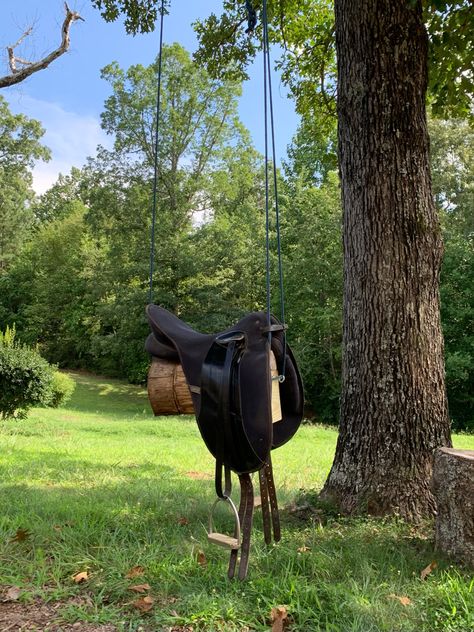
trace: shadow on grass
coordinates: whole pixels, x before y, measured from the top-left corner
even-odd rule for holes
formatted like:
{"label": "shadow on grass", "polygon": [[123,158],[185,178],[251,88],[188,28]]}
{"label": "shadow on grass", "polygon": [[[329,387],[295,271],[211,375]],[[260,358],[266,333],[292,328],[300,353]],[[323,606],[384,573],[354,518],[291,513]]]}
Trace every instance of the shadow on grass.
{"label": "shadow on grass", "polygon": [[[115,529],[119,522],[123,528],[141,532],[160,525],[173,529],[184,515],[190,524],[198,524],[201,532],[203,524],[207,523],[209,507],[214,498],[214,486],[211,473],[209,479],[201,480],[174,467],[149,462],[102,464],[90,460],[69,458],[66,453],[43,453],[39,455],[27,450],[16,450],[17,462],[14,468],[15,479],[25,480],[25,484],[11,481],[11,468],[0,463],[0,503],[3,508],[3,524],[11,528],[19,526],[34,529],[38,522],[52,524],[71,521],[99,522]],[[318,507],[317,513],[295,513],[292,508],[284,507],[281,511],[284,539],[300,541],[300,547],[308,546],[308,551],[326,551],[326,555],[333,555],[334,551],[343,551],[346,558],[354,557],[354,563],[360,564],[362,557],[367,564],[390,552],[400,559],[410,555],[410,551],[433,551],[432,542],[418,529],[413,529],[401,521],[364,518],[342,518],[330,508]],[[257,509],[255,518],[256,538],[261,538],[261,514]],[[238,491],[235,485],[234,500],[238,501]],[[37,482],[45,479],[44,485]]]}

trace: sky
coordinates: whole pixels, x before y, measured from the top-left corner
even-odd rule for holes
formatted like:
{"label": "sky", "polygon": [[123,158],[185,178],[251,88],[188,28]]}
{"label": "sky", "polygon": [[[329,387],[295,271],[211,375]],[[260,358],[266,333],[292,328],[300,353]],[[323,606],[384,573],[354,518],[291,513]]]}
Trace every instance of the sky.
{"label": "sky", "polygon": [[[98,143],[110,147],[113,141],[100,127],[100,115],[105,99],[111,94],[108,84],[100,78],[100,69],[115,60],[124,68],[137,63],[149,65],[158,53],[158,32],[134,37],[126,34],[122,22],[106,23],[92,6],[90,0],[70,0],[69,7],[79,12],[85,21],[74,23],[71,28],[71,45],[69,51],[49,66],[16,86],[4,89],[0,93],[8,102],[12,111],[40,120],[46,131],[42,141],[52,150],[52,159],[47,163],[37,163],[33,173],[35,191],[40,194],[54,183],[59,173],[67,174],[72,166],[81,167],[88,156],[94,155]],[[58,46],[61,39],[60,30],[64,17],[64,2],[59,0],[0,0],[0,75],[9,73],[6,46],[15,43],[25,30],[33,24],[34,29],[19,52],[26,59],[37,60]],[[198,46],[192,26],[194,20],[207,17],[211,13],[220,14],[222,0],[173,0],[170,13],[164,20],[164,42],[169,43],[176,41],[192,52]],[[250,69],[250,80],[244,84],[239,106],[240,119],[250,131],[256,148],[263,152],[263,65],[260,57]],[[277,162],[286,156],[286,149],[298,125],[298,117],[278,74],[274,73],[272,78],[276,130]],[[279,54],[273,50],[273,58]]]}

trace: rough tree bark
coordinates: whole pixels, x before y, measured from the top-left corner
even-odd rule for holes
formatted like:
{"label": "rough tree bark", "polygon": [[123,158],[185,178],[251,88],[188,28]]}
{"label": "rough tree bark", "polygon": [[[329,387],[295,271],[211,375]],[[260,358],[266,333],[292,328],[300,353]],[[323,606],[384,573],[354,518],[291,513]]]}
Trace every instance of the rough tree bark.
{"label": "rough tree bark", "polygon": [[436,527],[436,547],[474,568],[474,450],[457,450],[446,448],[439,448],[435,454],[433,480],[433,486],[437,504]]}
{"label": "rough tree bark", "polygon": [[375,514],[400,513],[404,518],[415,519],[433,512],[435,506],[430,484],[434,448],[451,445],[444,379],[443,346],[439,310],[439,274],[442,252],[440,228],[432,197],[429,164],[429,144],[425,111],[425,96],[427,84],[427,37],[422,19],[421,2],[382,0],[335,0],[338,69],[338,105],[340,169],[344,215],[344,341],[340,433],[334,462],[322,494],[334,500],[344,514],[365,511]]}

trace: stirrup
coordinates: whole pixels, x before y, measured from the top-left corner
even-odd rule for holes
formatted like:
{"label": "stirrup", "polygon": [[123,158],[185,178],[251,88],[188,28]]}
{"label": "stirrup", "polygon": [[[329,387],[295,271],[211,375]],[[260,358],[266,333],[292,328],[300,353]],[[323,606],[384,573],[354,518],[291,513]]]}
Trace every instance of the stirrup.
{"label": "stirrup", "polygon": [[[224,497],[216,499],[211,509],[209,520],[208,542],[209,541],[226,549],[237,550],[241,547],[241,529],[239,515],[235,504],[229,496],[224,496]],[[234,515],[235,527],[233,537],[226,534],[215,532],[213,524],[213,516],[216,507],[219,502],[228,502]]]}

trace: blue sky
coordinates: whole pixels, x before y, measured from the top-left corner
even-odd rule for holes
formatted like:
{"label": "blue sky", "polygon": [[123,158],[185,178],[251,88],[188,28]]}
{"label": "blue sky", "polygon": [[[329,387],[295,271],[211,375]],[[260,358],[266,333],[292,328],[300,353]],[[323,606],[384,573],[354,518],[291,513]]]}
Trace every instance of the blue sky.
{"label": "blue sky", "polygon": [[[136,63],[149,64],[156,57],[158,46],[158,33],[133,37],[126,34],[121,22],[105,24],[97,10],[93,10],[89,0],[70,0],[69,5],[83,16],[86,22],[76,22],[71,29],[71,46],[69,52],[54,62],[49,68],[34,75],[25,82],[1,91],[13,111],[22,112],[41,121],[46,130],[43,141],[52,149],[53,159],[48,163],[37,164],[34,173],[34,187],[40,194],[54,182],[59,172],[67,173],[71,166],[82,166],[87,156],[94,154],[98,143],[110,145],[111,141],[100,128],[100,115],[104,101],[109,94],[108,84],[100,79],[100,69],[115,59],[124,68]],[[0,23],[1,75],[8,73],[6,47],[15,42],[26,29],[33,24],[34,30],[21,49],[21,56],[27,59],[37,59],[57,46],[60,41],[60,28],[64,18],[63,0],[0,0]],[[165,18],[165,42],[177,41],[190,50],[194,50],[197,44],[192,25],[193,20],[220,12],[221,0],[173,0],[170,15]],[[245,84],[239,107],[241,119],[251,132],[255,146],[262,152],[263,141],[262,63],[258,58],[250,70],[251,79]],[[292,102],[278,75],[274,73],[273,82],[277,151],[280,160],[284,155],[299,122]]]}

